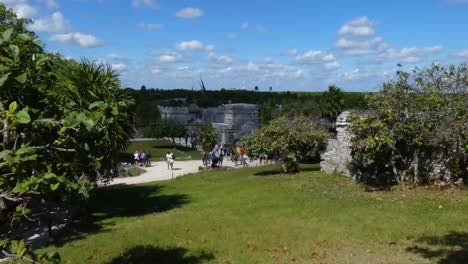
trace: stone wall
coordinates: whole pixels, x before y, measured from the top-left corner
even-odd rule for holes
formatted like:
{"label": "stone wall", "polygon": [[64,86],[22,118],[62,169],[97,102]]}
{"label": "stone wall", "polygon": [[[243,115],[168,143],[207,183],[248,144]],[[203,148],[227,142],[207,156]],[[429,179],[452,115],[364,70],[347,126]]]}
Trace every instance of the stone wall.
{"label": "stone wall", "polygon": [[350,166],[352,159],[350,145],[350,135],[346,130],[347,124],[347,118],[352,112],[346,111],[337,116],[336,129],[337,133],[335,138],[329,139],[326,150],[321,156],[322,161],[320,162],[321,170],[329,174],[335,173],[339,173],[349,177],[353,177]]}
{"label": "stone wall", "polygon": [[244,136],[250,135],[258,126],[258,106],[254,104],[239,104],[228,104],[218,107],[216,107],[201,109],[195,113],[189,111],[188,107],[159,107],[162,119],[171,118],[175,119],[188,127],[189,129],[194,130],[205,124],[212,124],[217,130],[219,142],[221,144],[234,144]]}

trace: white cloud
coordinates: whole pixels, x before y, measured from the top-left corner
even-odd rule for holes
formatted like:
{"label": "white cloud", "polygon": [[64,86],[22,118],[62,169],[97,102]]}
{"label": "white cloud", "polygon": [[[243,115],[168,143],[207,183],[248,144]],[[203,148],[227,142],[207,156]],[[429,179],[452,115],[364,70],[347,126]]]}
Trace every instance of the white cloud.
{"label": "white cloud", "polygon": [[50,39],[52,41],[63,43],[63,44],[76,45],[83,47],[95,47],[103,45],[103,42],[92,35],[75,32],[76,33],[56,34],[51,36]]}
{"label": "white cloud", "polygon": [[245,30],[249,28],[249,23],[245,22],[241,24],[240,28],[243,30]]}
{"label": "white cloud", "polygon": [[405,48],[398,50],[391,48],[387,50],[378,56],[378,60],[382,60],[384,61],[389,60],[393,60],[395,59],[400,61],[398,62],[406,63],[410,64],[420,62],[430,55],[438,54],[443,51],[443,46],[438,45],[432,47],[422,48],[418,48],[414,47],[410,48]]}
{"label": "white cloud", "polygon": [[176,16],[180,18],[188,19],[192,19],[201,17],[205,14],[204,13],[201,9],[197,8],[187,7],[188,8],[184,8],[176,12]]}
{"label": "white cloud", "polygon": [[337,61],[332,61],[334,62],[325,63],[325,68],[329,70],[335,70],[339,68],[340,66],[341,68],[341,64]]}
{"label": "white cloud", "polygon": [[299,55],[295,57],[295,62],[301,64],[314,64],[319,63],[332,62],[336,60],[335,56],[333,54],[325,52],[318,50],[314,50],[316,51],[310,51],[302,55]]}
{"label": "white cloud", "polygon": [[59,7],[59,6],[55,0],[39,0],[42,2],[46,4],[49,9],[58,9]]}
{"label": "white cloud", "polygon": [[144,8],[157,9],[160,7],[152,0],[132,0],[132,3],[133,7],[138,8]]}
{"label": "white cloud", "polygon": [[157,68],[153,68],[152,70],[151,68],[151,73],[155,74],[159,74],[163,71],[161,69]]}
{"label": "white cloud", "polygon": [[373,23],[366,17],[360,17],[346,23],[346,24],[342,26],[338,33],[339,35],[344,36],[342,35],[359,36],[371,36],[375,34],[375,32],[373,28],[372,29]]}
{"label": "white cloud", "polygon": [[121,60],[125,58],[123,55],[118,54],[114,53],[111,53],[106,56],[106,57],[111,60]]}
{"label": "white cloud", "polygon": [[343,53],[347,55],[362,55],[378,53],[384,51],[390,47],[389,44],[385,43],[381,37],[377,37],[370,39],[356,39],[340,38],[336,43],[336,47]]}
{"label": "white cloud", "polygon": [[5,6],[12,9],[16,14],[19,18],[33,18],[38,12],[36,8],[35,8],[31,5],[25,0],[0,0],[0,4],[1,3],[5,4]]}
{"label": "white cloud", "polygon": [[166,26],[163,24],[155,23],[157,24],[149,23],[140,23],[136,25],[138,26],[137,27],[142,29],[151,30],[159,30],[164,28]]}
{"label": "white cloud", "polygon": [[197,40],[193,40],[191,41],[185,41],[180,43],[176,45],[176,49],[180,51],[210,51],[214,50],[214,46],[212,45],[205,45],[201,42]]}
{"label": "white cloud", "polygon": [[29,26],[29,29],[33,31],[43,32],[56,33],[66,33],[70,31],[71,30],[71,26],[69,21],[65,20],[63,15],[59,12],[54,12],[50,17],[42,18],[35,20],[34,23]]}
{"label": "white cloud", "polygon": [[[468,60],[468,49],[466,50],[461,51],[451,54],[455,57]],[[468,0],[467,1],[468,3]]]}
{"label": "white cloud", "polygon": [[168,53],[161,54],[159,57],[159,61],[162,62],[169,63],[173,63],[182,61],[182,55],[178,54],[180,53],[172,52],[166,52]]}
{"label": "white cloud", "polygon": [[232,63],[233,61],[233,59],[231,57],[227,56],[217,56],[212,52],[211,51],[208,55],[207,59],[212,62],[218,64],[227,65]]}
{"label": "white cloud", "polygon": [[231,33],[232,34],[228,34],[226,37],[229,39],[233,40],[238,38],[239,37],[235,34]]}
{"label": "white cloud", "polygon": [[117,63],[119,64],[111,64],[112,69],[118,71],[125,71],[123,70],[127,69],[127,65],[122,63]]}

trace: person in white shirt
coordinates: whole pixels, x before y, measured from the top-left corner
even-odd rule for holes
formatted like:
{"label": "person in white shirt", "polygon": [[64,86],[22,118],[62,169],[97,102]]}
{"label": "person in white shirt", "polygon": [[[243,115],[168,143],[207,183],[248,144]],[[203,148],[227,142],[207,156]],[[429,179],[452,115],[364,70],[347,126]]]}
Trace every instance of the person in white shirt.
{"label": "person in white shirt", "polygon": [[170,165],[171,167],[170,160],[173,160],[172,156],[170,152],[167,152],[166,157],[167,167],[168,165],[168,170],[170,170]]}

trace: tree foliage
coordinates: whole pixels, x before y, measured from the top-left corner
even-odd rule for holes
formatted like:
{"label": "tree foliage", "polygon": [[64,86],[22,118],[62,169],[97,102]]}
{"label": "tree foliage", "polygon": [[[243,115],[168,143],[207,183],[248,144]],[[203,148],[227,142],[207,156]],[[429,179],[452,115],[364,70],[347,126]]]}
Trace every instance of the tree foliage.
{"label": "tree foliage", "polygon": [[207,152],[212,150],[215,146],[217,142],[217,136],[216,129],[210,124],[206,124],[201,127],[200,132],[200,142],[199,142],[201,146],[203,151]]}
{"label": "tree foliage", "polygon": [[118,77],[109,67],[85,61],[80,63],[63,60],[57,55],[44,53],[40,39],[25,29],[25,20],[17,19],[15,14],[0,5],[0,121],[3,125],[1,129],[0,162],[0,225],[10,231],[6,234],[1,234],[0,249],[9,256],[31,261],[58,261],[57,256],[41,255],[34,255],[23,241],[11,240],[12,231],[26,222],[28,215],[51,203],[67,206],[85,205],[94,188],[96,179],[99,175],[110,172],[115,165],[116,152],[125,147],[128,138],[133,129],[129,111],[133,101],[121,92]]}
{"label": "tree foliage", "polygon": [[314,123],[312,120],[302,116],[293,117],[281,116],[273,120],[267,125],[254,132],[252,136],[242,139],[247,144],[249,155],[256,157],[267,154],[269,158],[280,158],[283,162],[283,170],[288,173],[293,172],[297,172],[299,169],[298,163],[307,159],[312,159],[316,158],[321,150],[325,147],[329,134],[323,129]]}
{"label": "tree foliage", "polygon": [[398,71],[396,79],[385,84],[382,91],[369,97],[370,112],[362,118],[358,116],[351,117],[350,131],[353,135],[352,140],[352,149],[355,158],[359,161],[358,168],[363,176],[381,184],[388,184],[397,182],[418,183],[428,183],[438,179],[456,181],[460,178],[468,181],[467,162],[468,98],[468,69],[466,65],[445,67],[434,65],[426,69],[415,69],[411,71]]}
{"label": "tree foliage", "polygon": [[174,147],[176,147],[175,138],[179,138],[187,136],[187,130],[185,125],[174,119],[163,119],[156,123],[151,127],[145,130],[144,133],[145,137],[150,137],[161,138],[168,137],[172,139]]}
{"label": "tree foliage", "polygon": [[328,91],[323,94],[320,99],[320,109],[323,117],[330,119],[331,121],[335,121],[338,116],[343,110],[345,103],[345,98],[344,94],[340,88],[336,86],[332,85],[333,86],[329,86]]}

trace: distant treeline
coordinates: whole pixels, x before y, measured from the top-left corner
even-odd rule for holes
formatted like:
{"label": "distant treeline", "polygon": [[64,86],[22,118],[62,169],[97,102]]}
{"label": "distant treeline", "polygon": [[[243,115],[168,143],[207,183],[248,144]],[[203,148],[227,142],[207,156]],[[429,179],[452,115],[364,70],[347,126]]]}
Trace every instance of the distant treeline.
{"label": "distant treeline", "polygon": [[[268,122],[272,117],[273,111],[277,106],[281,106],[282,112],[293,114],[298,113],[317,116],[323,114],[321,108],[321,102],[324,92],[266,92],[242,90],[191,90],[177,89],[171,90],[153,89],[142,86],[139,90],[128,88],[126,90],[134,99],[136,103],[136,118],[138,126],[145,126],[149,123],[157,122],[159,118],[159,112],[156,106],[170,106],[174,107],[191,106],[195,105],[201,108],[212,107],[216,107],[224,104],[235,103],[241,103],[258,104],[260,107],[260,123]],[[366,92],[343,92],[343,109],[367,109]]]}

